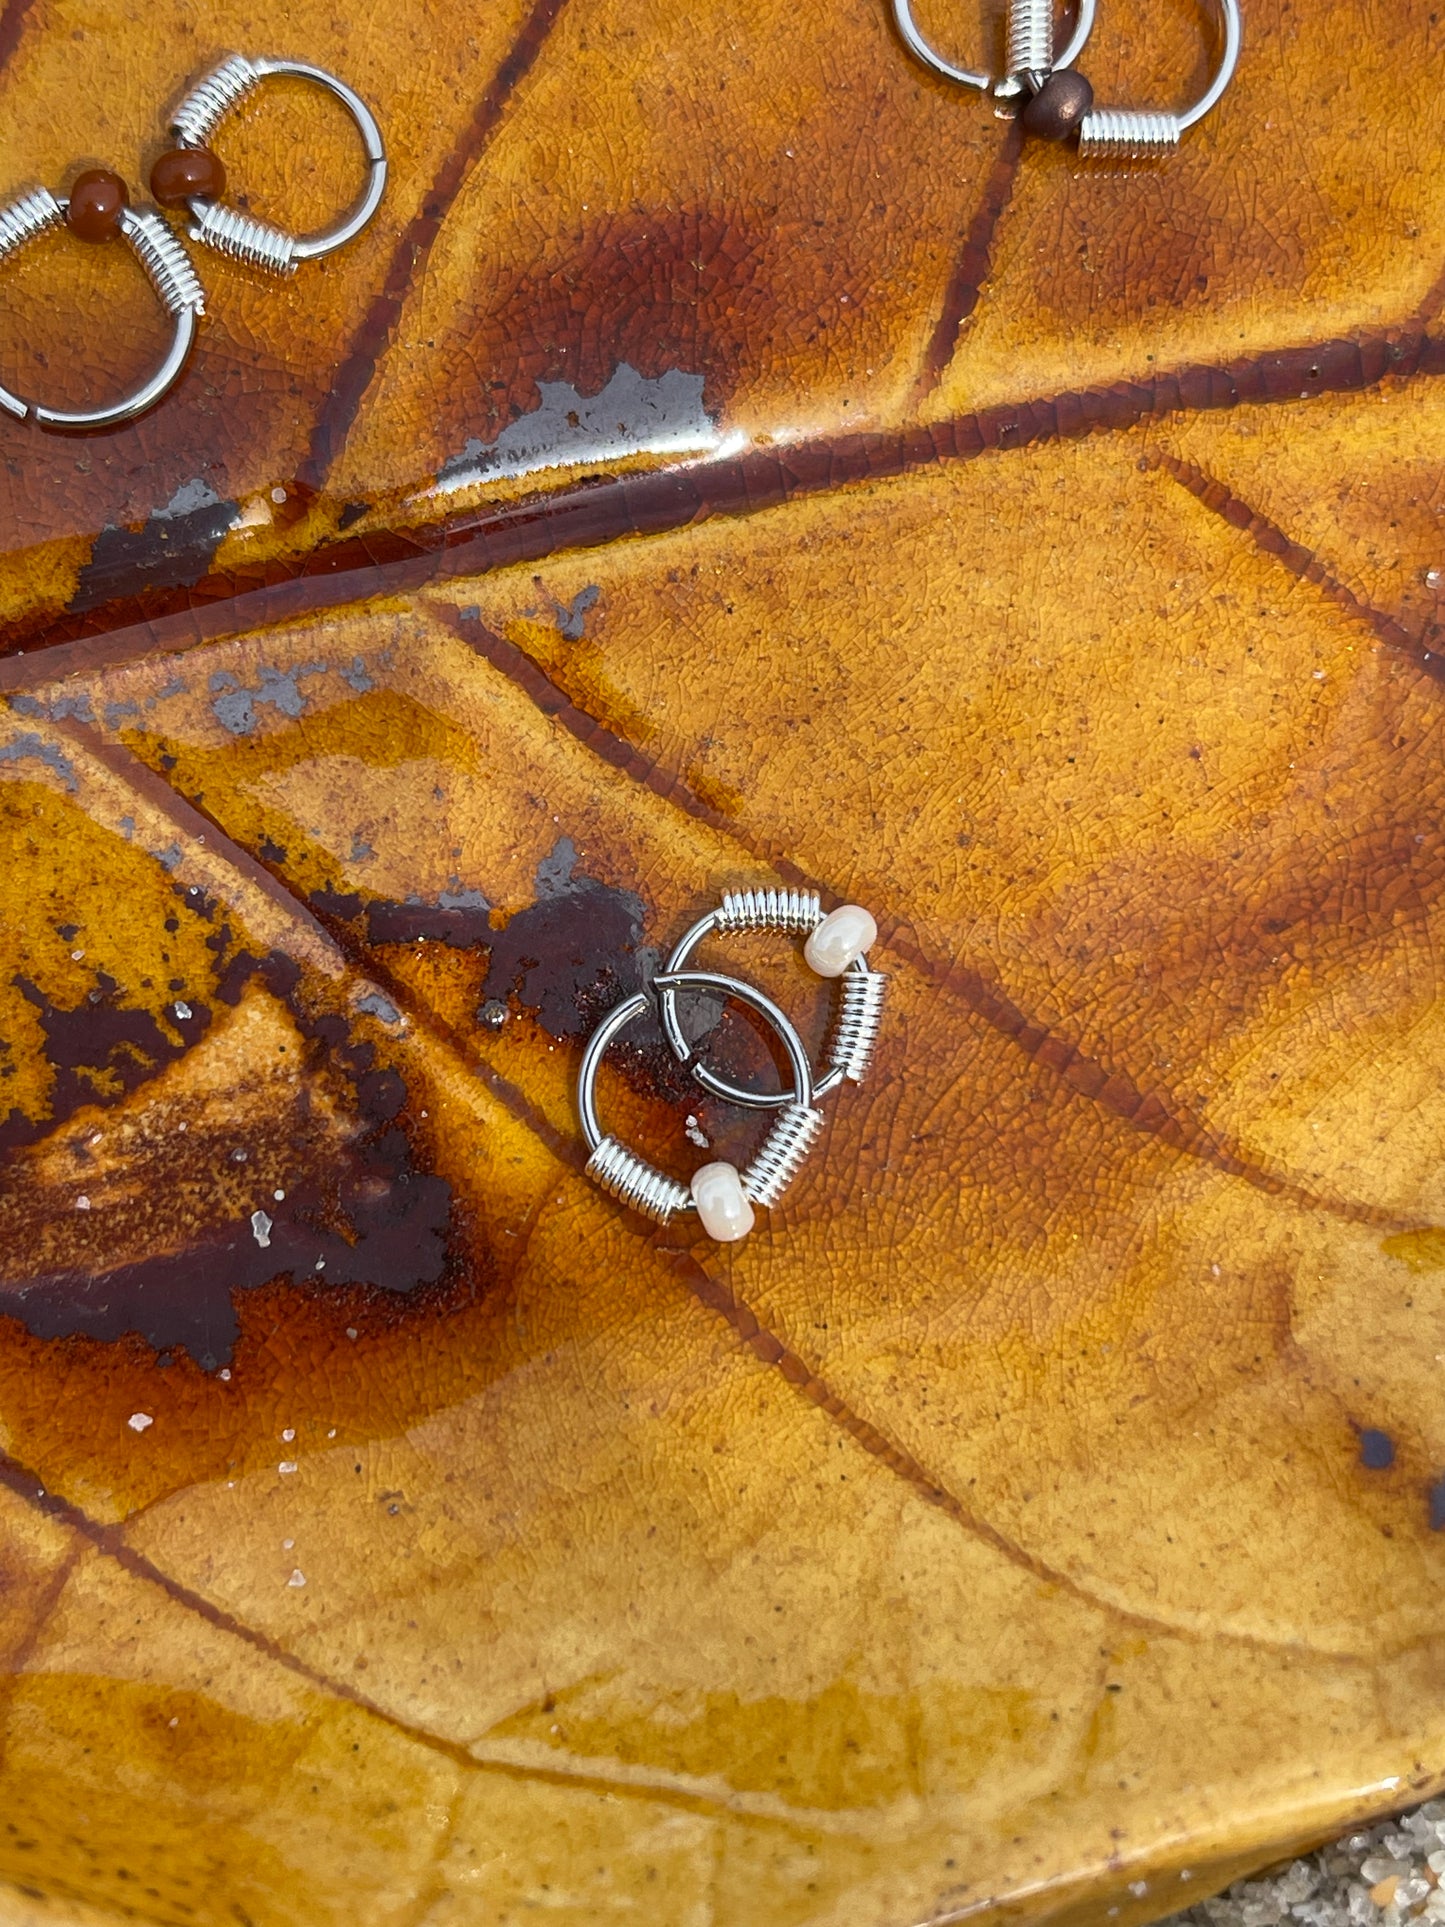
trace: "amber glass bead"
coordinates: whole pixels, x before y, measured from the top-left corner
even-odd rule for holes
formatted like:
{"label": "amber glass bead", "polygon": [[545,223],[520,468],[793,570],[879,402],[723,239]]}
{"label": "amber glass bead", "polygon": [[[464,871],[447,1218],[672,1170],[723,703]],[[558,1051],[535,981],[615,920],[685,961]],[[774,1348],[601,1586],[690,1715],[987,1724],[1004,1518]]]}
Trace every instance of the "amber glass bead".
{"label": "amber glass bead", "polygon": [[67,225],[77,237],[87,242],[102,243],[114,239],[119,233],[121,216],[130,201],[126,182],[117,174],[107,169],[91,169],[79,175],[70,189],[66,214]]}
{"label": "amber glass bead", "polygon": [[224,194],[226,183],[225,169],[219,157],[208,148],[177,148],[163,153],[154,164],[150,177],[151,193],[159,206],[172,209],[183,208],[193,199],[218,199]]}

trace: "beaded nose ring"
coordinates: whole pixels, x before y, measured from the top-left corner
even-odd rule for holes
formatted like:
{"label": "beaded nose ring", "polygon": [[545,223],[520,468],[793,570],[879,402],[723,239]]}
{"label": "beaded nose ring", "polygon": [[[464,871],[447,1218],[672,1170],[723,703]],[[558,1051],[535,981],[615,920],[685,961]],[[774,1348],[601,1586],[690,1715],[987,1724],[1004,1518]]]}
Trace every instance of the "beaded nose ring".
{"label": "beaded nose ring", "polygon": [[[773,1207],[781,1201],[822,1130],[825,1117],[816,1105],[846,1080],[863,1081],[880,1024],[886,979],[867,965],[865,952],[878,933],[872,917],[857,905],[846,905],[825,917],[816,894],[768,889],[730,893],[680,939],[664,972],[605,1016],[586,1046],[579,1074],[578,1109],[589,1156],[586,1172],[609,1195],[664,1225],[676,1216],[695,1211],[706,1235],[724,1243],[739,1240],[754,1226],[754,1206]],[[741,1171],[723,1161],[703,1165],[684,1186],[603,1131],[596,1110],[596,1081],[603,1057],[620,1032],[652,1009],[675,1052],[710,1093],[742,1108],[779,1110],[755,1158]],[[762,930],[806,937],[805,959],[819,975],[840,980],[840,996],[823,1076],[818,1077],[796,1027],[773,999],[738,978],[687,967],[694,950],[710,934]],[[776,1093],[753,1093],[715,1075],[687,1042],[678,1013],[679,992],[707,991],[743,1002],[765,1020],[784,1046],[792,1082]]]}
{"label": "beaded nose ring", "polygon": [[930,70],[955,83],[993,92],[998,99],[1024,101],[1018,117],[1026,134],[1057,143],[1077,134],[1080,157],[1091,159],[1154,158],[1178,148],[1183,133],[1204,118],[1221,98],[1236,72],[1243,37],[1239,0],[1215,0],[1224,36],[1220,59],[1208,89],[1192,106],[1182,112],[1094,107],[1093,87],[1082,74],[1070,71],[1087,41],[1096,17],[1094,0],[1081,0],[1072,36],[1063,52],[1054,57],[1053,0],[1010,0],[1006,73],[1001,79],[959,68],[940,57],[918,30],[908,0],[891,0],[895,23],[906,46]]}
{"label": "beaded nose ring", "polygon": [[150,408],[167,393],[182,372],[194,341],[198,317],[204,313],[204,293],[186,252],[162,218],[152,210],[131,208],[123,179],[107,170],[95,169],[78,177],[68,198],[60,199],[41,187],[0,208],[0,263],[37,237],[63,225],[81,241],[104,243],[121,237],[130,246],[173,324],[172,342],[162,361],[151,375],[116,401],[96,409],[67,411],[27,401],[0,386],[0,409],[20,420],[29,420],[46,429],[62,432],[94,431],[129,421]]}
{"label": "beaded nose ring", "polygon": [[[321,258],[351,241],[372,219],[384,192],[387,175],[386,151],[376,119],[356,92],[327,70],[297,61],[232,55],[222,62],[187,95],[171,117],[170,130],[178,145],[159,159],[151,177],[152,190],[161,206],[189,209],[191,239],[238,261],[284,276],[293,273],[299,262]],[[366,181],[354,205],[326,229],[301,237],[225,203],[226,170],[209,145],[225,116],[267,79],[287,76],[305,80],[328,91],[345,106],[359,133],[366,161]]]}

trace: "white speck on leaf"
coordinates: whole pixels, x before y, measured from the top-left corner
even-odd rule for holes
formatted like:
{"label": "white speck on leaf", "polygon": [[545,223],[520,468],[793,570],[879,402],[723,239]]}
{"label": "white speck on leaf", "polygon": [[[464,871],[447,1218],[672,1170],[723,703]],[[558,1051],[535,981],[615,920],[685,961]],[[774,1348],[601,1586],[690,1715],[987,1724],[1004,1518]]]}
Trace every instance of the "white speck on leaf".
{"label": "white speck on leaf", "polygon": [[154,1423],[153,1417],[140,1411],[131,1415],[128,1421],[129,1427],[138,1433],[142,1433]]}
{"label": "white speck on leaf", "polygon": [[283,1461],[278,1463],[278,1472],[282,1475],[287,1475],[296,1473],[298,1469],[298,1462]]}
{"label": "white speck on leaf", "polygon": [[288,1587],[295,1588],[304,1587],[307,1582],[304,1574],[298,1569],[294,1569],[287,1582]]}

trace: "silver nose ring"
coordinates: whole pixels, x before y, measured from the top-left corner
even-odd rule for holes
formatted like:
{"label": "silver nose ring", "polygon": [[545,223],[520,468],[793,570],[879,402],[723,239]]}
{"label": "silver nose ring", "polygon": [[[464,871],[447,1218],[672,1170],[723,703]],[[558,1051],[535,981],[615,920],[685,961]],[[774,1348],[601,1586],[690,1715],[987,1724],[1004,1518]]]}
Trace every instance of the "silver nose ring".
{"label": "silver nose ring", "polygon": [[[188,256],[164,220],[152,210],[123,207],[116,218],[115,231],[129,244],[173,324],[172,340],[164,358],[152,374],[118,400],[97,409],[66,411],[25,400],[0,386],[0,411],[58,433],[92,431],[131,421],[167,395],[183,371],[194,341],[198,317],[204,313],[204,294]],[[0,208],[0,264],[38,236],[64,224],[69,203],[41,187]]]}
{"label": "silver nose ring", "polygon": [[1084,116],[1079,126],[1079,153],[1084,158],[1153,158],[1177,148],[1183,133],[1203,119],[1217,103],[1234,77],[1240,55],[1242,34],[1239,0],[1215,0],[1223,33],[1223,42],[1219,63],[1209,87],[1193,106],[1181,113],[1127,109],[1093,109]]}
{"label": "silver nose ring", "polygon": [[[719,906],[700,919],[684,934],[669,957],[665,974],[656,979],[659,1020],[678,1061],[690,1065],[692,1076],[710,1095],[749,1109],[781,1108],[793,1100],[791,1092],[756,1093],[723,1079],[695,1055],[681,1026],[675,992],[668,984],[673,973],[686,971],[697,948],[710,935],[763,930],[799,937],[809,937],[825,921],[817,893],[794,890],[750,890],[725,893]],[[814,1097],[825,1099],[845,1080],[862,1083],[874,1052],[888,979],[868,966],[866,953],[855,957],[838,977],[834,1019],[827,1045],[827,1069],[815,1077]]]}
{"label": "silver nose ring", "polygon": [[1024,76],[1035,76],[1034,93],[1051,72],[1071,68],[1089,39],[1095,21],[1096,0],[1081,0],[1072,35],[1063,51],[1055,56],[1053,50],[1054,29],[1053,0],[1011,0],[1008,10],[1006,69],[1001,77],[957,67],[939,54],[924,37],[914,19],[909,0],[892,0],[893,17],[900,37],[917,60],[944,79],[985,92],[994,91],[1001,99],[1017,96],[1029,85]]}
{"label": "silver nose ring", "polygon": [[387,180],[387,158],[378,123],[360,96],[336,76],[316,66],[296,61],[233,55],[224,60],[185,97],[170,119],[170,131],[182,149],[205,150],[226,115],[267,79],[286,76],[303,79],[328,91],[345,106],[360,136],[366,163],[366,179],[358,199],[330,227],[300,237],[216,199],[197,195],[186,202],[192,217],[190,238],[231,258],[282,276],[292,274],[299,262],[321,258],[348,243],[369,223],[382,198]]}
{"label": "silver nose ring", "polygon": [[[705,990],[739,1000],[760,1015],[783,1043],[794,1080],[784,1098],[785,1110],[770,1128],[759,1152],[740,1175],[742,1192],[749,1201],[770,1208],[782,1199],[823,1125],[823,1114],[815,1108],[812,1071],[806,1048],[787,1016],[771,998],[750,984],[717,973],[685,971],[660,975],[653,983],[658,996],[687,989]],[[602,1130],[596,1106],[596,1079],[603,1056],[620,1032],[652,1007],[653,995],[641,990],[614,1008],[590,1037],[579,1071],[577,1099],[579,1118],[589,1153],[586,1172],[609,1195],[663,1224],[698,1207],[692,1193]]]}

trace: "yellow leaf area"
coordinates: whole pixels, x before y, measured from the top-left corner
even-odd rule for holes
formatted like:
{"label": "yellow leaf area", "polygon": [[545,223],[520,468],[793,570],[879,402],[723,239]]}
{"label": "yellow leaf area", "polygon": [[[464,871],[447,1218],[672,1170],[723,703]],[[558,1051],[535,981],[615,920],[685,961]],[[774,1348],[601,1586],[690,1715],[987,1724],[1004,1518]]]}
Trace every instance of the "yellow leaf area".
{"label": "yellow leaf area", "polygon": [[[15,1575],[0,1750],[0,1865],[17,1923],[114,1918],[500,1927],[546,1908],[579,1926],[640,1907],[683,1927],[891,1927],[964,1918],[1140,1921],[1441,1777],[1445,1037],[1433,968],[1442,895],[1440,692],[1421,635],[1431,389],[1423,384],[993,455],[90,671],[14,694],[0,744],[10,912],[33,948],[18,1085],[0,1367],[5,1564]],[[585,1182],[571,1090],[589,1017],[729,886],[804,884],[875,910],[890,996],[873,1073],[830,1104],[826,1134],[785,1202],[734,1250],[648,1227]],[[604,1119],[673,1171],[730,1128],[644,1037],[603,1075]],[[63,1082],[54,1041],[89,990],[137,1042]],[[777,943],[706,951],[758,973],[819,1036],[826,1012]],[[1326,520],[1302,480],[1326,444],[1347,512]],[[185,1037],[167,970],[210,1016]],[[100,1304],[135,1303],[135,1327],[110,1336]]]}

